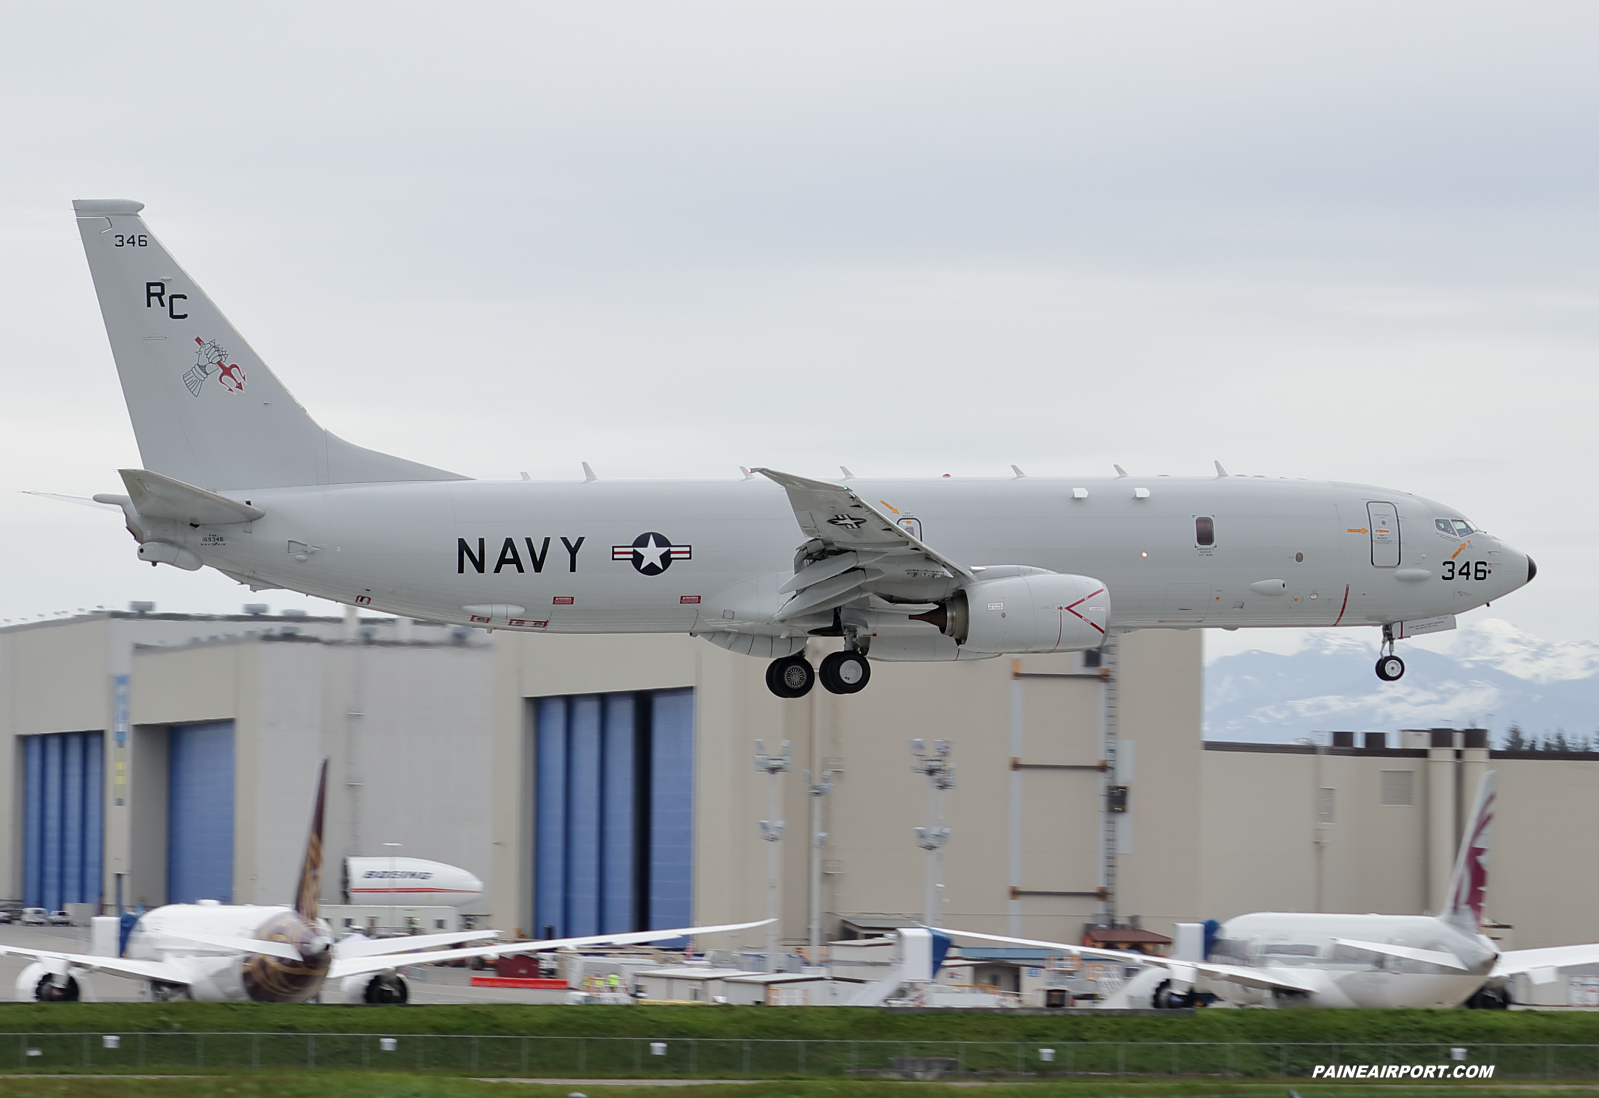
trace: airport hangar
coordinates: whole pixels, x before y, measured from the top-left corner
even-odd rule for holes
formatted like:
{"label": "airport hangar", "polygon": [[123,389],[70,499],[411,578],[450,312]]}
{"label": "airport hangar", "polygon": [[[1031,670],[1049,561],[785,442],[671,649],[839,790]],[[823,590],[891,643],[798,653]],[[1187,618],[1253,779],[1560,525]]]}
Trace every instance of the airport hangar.
{"label": "airport hangar", "polygon": [[[128,906],[211,898],[240,903],[283,903],[301,858],[318,760],[331,759],[323,899],[337,901],[342,857],[391,853],[461,865],[487,882],[480,923],[539,937],[742,920],[764,915],[769,778],[752,765],[756,739],[791,742],[792,770],[780,776],[781,942],[810,941],[814,878],[821,940],[868,935],[922,916],[925,859],[912,828],[928,824],[927,778],[913,771],[908,739],[952,739],[959,785],[946,794],[943,924],[1030,937],[1077,941],[1088,924],[1119,923],[1169,935],[1172,924],[1259,910],[1437,911],[1478,775],[1492,765],[1501,774],[1488,907],[1508,945],[1531,947],[1599,938],[1599,877],[1588,870],[1587,839],[1599,822],[1599,755],[1490,754],[1481,730],[1409,732],[1310,746],[1202,742],[1200,632],[1153,629],[1120,636],[1113,651],[933,665],[876,664],[872,691],[779,701],[763,685],[764,663],[682,635],[530,637],[355,615],[341,617],[94,612],[0,628],[0,784],[4,792],[0,900],[55,909],[73,902]],[[809,796],[802,771],[832,771],[830,794]],[[812,807],[828,837],[812,865]]]}

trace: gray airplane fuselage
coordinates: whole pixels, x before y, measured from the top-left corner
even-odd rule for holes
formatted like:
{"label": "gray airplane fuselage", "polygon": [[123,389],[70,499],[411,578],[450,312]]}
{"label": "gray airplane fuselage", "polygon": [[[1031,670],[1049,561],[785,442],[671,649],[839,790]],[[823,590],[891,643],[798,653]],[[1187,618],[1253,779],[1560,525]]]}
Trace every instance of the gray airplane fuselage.
{"label": "gray airplane fuselage", "polygon": [[[546,632],[705,632],[773,627],[802,537],[783,489],[763,478],[730,481],[442,482],[339,484],[223,492],[266,513],[254,523],[209,527],[157,521],[150,533],[188,548],[205,563],[249,582],[432,620]],[[1109,589],[1113,628],[1380,625],[1455,615],[1489,602],[1527,583],[1534,569],[1526,555],[1479,529],[1462,534],[1464,516],[1447,506],[1411,494],[1363,485],[1235,476],[1196,478],[1194,477],[851,480],[861,497],[890,505],[944,556],[972,566],[1020,565],[1094,577]],[[1394,527],[1372,534],[1387,513]]]}

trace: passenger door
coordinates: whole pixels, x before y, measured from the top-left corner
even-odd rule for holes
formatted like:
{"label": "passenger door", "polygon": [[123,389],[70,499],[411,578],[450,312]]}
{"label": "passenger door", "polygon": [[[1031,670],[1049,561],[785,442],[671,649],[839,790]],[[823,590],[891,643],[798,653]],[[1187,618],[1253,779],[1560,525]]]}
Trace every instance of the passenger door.
{"label": "passenger door", "polygon": [[1395,568],[1400,564],[1401,546],[1399,520],[1395,505],[1384,502],[1368,502],[1367,507],[1370,537],[1370,552],[1372,565],[1381,568]]}

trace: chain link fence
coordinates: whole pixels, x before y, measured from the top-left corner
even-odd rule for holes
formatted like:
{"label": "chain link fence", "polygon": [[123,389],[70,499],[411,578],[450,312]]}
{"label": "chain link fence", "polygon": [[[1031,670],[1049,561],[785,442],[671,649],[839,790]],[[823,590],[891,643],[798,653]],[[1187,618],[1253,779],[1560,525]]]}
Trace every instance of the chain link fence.
{"label": "chain link fence", "polygon": [[1024,1077],[1303,1077],[1326,1065],[1492,1064],[1494,1080],[1599,1078],[1599,1044],[1378,1044],[1143,1042],[938,1042],[680,1038],[656,1039],[532,1036],[152,1032],[0,1035],[0,1073],[104,1072],[191,1072],[291,1069],[374,1070],[515,1077],[716,1078],[869,1075]]}

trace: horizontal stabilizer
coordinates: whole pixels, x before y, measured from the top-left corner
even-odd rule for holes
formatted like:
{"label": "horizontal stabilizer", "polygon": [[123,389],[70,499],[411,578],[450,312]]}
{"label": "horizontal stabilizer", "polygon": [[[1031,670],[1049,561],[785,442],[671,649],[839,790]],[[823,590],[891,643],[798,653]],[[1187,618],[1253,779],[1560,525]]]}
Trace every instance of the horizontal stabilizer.
{"label": "horizontal stabilizer", "polygon": [[300,951],[289,943],[223,935],[209,935],[193,933],[183,933],[181,937],[196,944],[229,950],[267,955],[298,963],[303,960]]}
{"label": "horizontal stabilizer", "polygon": [[478,930],[474,931],[409,936],[399,939],[374,939],[348,938],[336,944],[334,950],[336,959],[345,960],[380,954],[392,954],[401,949],[410,951],[459,945],[468,942],[492,940],[501,936],[498,930]]}
{"label": "horizontal stabilizer", "polygon": [[1335,944],[1403,959],[1432,964],[1463,971],[1469,971],[1469,966],[1458,957],[1451,953],[1392,944],[1337,938],[1332,939]]}
{"label": "horizontal stabilizer", "polygon": [[264,511],[152,471],[123,469],[118,471],[128,489],[133,508],[143,517],[176,520],[197,525],[225,525],[251,522],[264,516]]}

